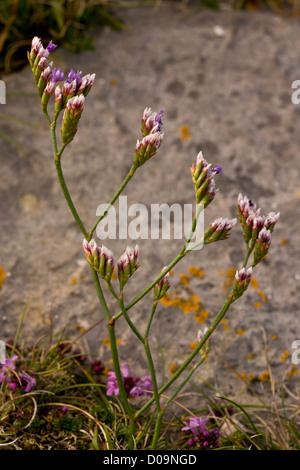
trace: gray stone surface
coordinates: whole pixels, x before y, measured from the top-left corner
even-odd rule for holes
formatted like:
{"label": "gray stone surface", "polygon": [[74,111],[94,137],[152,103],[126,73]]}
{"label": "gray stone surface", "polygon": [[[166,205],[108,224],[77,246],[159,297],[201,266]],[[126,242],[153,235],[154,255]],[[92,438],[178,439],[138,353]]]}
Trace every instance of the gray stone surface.
{"label": "gray stone surface", "polygon": [[[131,166],[136,139],[140,137],[140,118],[145,107],[164,111],[164,141],[158,154],[140,169],[124,193],[129,204],[179,203],[194,204],[194,191],[189,169],[201,149],[207,161],[223,166],[223,171],[217,178],[218,194],[205,213],[205,225],[218,216],[235,217],[237,197],[240,192],[253,199],[265,214],[272,210],[282,212],[274,233],[269,257],[255,269],[254,276],[258,283],[230,308],[227,323],[220,326],[213,338],[210,358],[194,379],[198,385],[203,377],[233,398],[247,397],[247,385],[236,377],[236,372],[258,376],[267,370],[263,333],[267,339],[269,359],[277,383],[292,366],[291,357],[282,361],[284,350],[293,353],[292,342],[300,338],[299,301],[300,268],[299,264],[300,142],[299,131],[300,107],[291,103],[292,82],[300,78],[298,37],[300,32],[299,21],[274,16],[270,13],[200,11],[194,14],[185,14],[168,6],[157,8],[143,8],[119,11],[129,28],[119,33],[106,29],[96,34],[94,51],[76,55],[59,47],[53,54],[54,64],[67,71],[72,67],[87,73],[96,73],[96,81],[88,97],[77,135],[63,156],[63,167],[70,191],[85,224],[89,227],[95,222],[96,206],[109,201]],[[6,340],[13,336],[24,305],[29,302],[22,338],[27,344],[48,329],[50,309],[53,315],[55,331],[65,329],[71,336],[77,334],[76,325],[87,329],[103,317],[82,251],[82,236],[71,216],[61,193],[52,159],[50,136],[41,111],[30,68],[5,79],[8,92],[32,92],[33,96],[8,96],[6,105],[1,107],[1,113],[33,123],[36,127],[1,120],[1,129],[22,146],[22,153],[1,137],[1,193],[0,202],[1,224],[1,263],[8,275],[0,292],[0,338]],[[211,320],[225,298],[223,283],[228,269],[241,267],[244,247],[241,229],[237,224],[229,240],[212,244],[188,256],[177,266],[171,279],[172,289],[181,289],[181,297],[197,295]],[[180,364],[196,338],[197,330],[205,325],[195,321],[194,312],[185,313],[179,308],[160,305],[153,326],[153,350],[157,367],[161,370],[158,340],[164,351],[166,376],[172,363]],[[181,240],[150,240],[138,240],[141,266],[126,288],[126,301],[130,300],[170,262],[183,245]],[[116,327],[122,361],[128,360],[135,373],[147,374],[143,351],[121,318]],[[103,340],[108,336],[104,320],[85,337],[89,348],[106,361],[110,361],[110,354]],[[151,307],[151,294],[130,311],[130,316],[143,332]],[[189,282],[190,291],[180,284],[180,274],[187,274],[190,265],[202,268],[204,278],[192,277]],[[118,259],[131,240],[105,240]],[[287,378],[288,387],[295,387],[300,373]],[[199,406],[199,397],[185,397],[187,405]],[[114,313],[119,310],[113,298],[108,294],[108,303]],[[188,125],[190,136],[182,141],[181,129]],[[251,384],[259,391],[260,381]]]}

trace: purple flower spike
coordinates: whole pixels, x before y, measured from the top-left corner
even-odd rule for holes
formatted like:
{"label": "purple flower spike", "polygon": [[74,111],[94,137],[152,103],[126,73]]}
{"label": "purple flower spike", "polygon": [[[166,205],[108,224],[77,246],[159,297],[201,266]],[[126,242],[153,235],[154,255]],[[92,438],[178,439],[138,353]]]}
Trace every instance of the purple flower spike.
{"label": "purple flower spike", "polygon": [[63,81],[64,79],[64,74],[61,70],[57,68],[53,68],[52,73],[50,80],[50,81],[55,83],[59,81]]}
{"label": "purple flower spike", "polygon": [[46,48],[49,53],[50,51],[50,53],[56,49],[57,47],[57,45],[53,44],[52,41],[53,40],[51,40]]}

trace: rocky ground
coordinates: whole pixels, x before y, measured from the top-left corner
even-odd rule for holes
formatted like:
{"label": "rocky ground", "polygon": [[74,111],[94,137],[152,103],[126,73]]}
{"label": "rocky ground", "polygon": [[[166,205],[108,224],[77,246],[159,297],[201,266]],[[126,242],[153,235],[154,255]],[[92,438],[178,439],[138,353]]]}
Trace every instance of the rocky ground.
{"label": "rocky ground", "polygon": [[[205,378],[233,399],[249,400],[248,383],[236,378],[237,374],[253,379],[250,385],[261,395],[261,386],[268,387],[267,375],[269,363],[277,383],[285,377],[288,388],[294,389],[299,380],[298,366],[292,363],[293,341],[300,338],[299,307],[300,268],[299,264],[300,164],[300,106],[292,102],[292,82],[300,79],[299,20],[279,17],[270,12],[213,11],[205,10],[190,14],[168,6],[156,8],[137,8],[117,12],[128,27],[122,31],[100,30],[95,37],[95,50],[77,55],[60,48],[53,53],[54,64],[66,71],[72,68],[96,74],[94,86],[88,97],[77,135],[63,156],[63,167],[70,191],[84,223],[89,227],[95,222],[97,206],[109,201],[131,166],[136,139],[140,137],[140,120],[145,107],[164,111],[164,141],[158,154],[139,170],[124,192],[128,206],[139,202],[150,210],[151,204],[194,204],[194,190],[189,169],[200,149],[209,162],[222,166],[223,172],[217,176],[218,195],[205,212],[205,226],[217,217],[235,217],[239,192],[253,199],[265,214],[271,211],[280,211],[281,216],[274,232],[269,257],[254,270],[254,280],[244,297],[235,303],[213,337],[211,357],[193,379],[197,385]],[[25,342],[34,341],[48,329],[50,312],[52,312],[55,331],[65,329],[72,337],[82,329],[87,329],[103,318],[82,251],[82,236],[71,216],[61,193],[52,158],[50,137],[35,90],[32,73],[29,67],[19,73],[4,78],[8,92],[7,103],[1,107],[1,114],[24,120],[24,124],[1,119],[1,130],[21,146],[19,150],[1,136],[1,232],[1,264],[6,274],[0,294],[0,339],[7,340],[15,334],[17,323],[25,304],[28,308],[21,338]],[[241,266],[244,255],[244,244],[240,226],[236,225],[229,240],[212,244],[187,256],[172,272],[169,305],[160,305],[153,323],[152,336],[153,353],[159,371],[165,363],[165,374],[182,362],[196,338],[197,330],[208,325],[224,301],[232,273]],[[182,247],[182,240],[137,240],[140,248],[140,268],[128,284],[125,295],[127,303],[172,260]],[[137,374],[147,374],[146,361],[135,337],[120,318],[116,328],[122,362],[127,360]],[[105,320],[84,336],[89,349],[106,361],[110,361]],[[130,316],[143,332],[150,312],[152,295],[130,310]],[[102,240],[119,258],[129,243],[137,243],[129,240]],[[108,304],[114,313],[119,310],[113,298],[108,294]],[[199,397],[186,398],[187,405],[198,407]],[[16,92],[29,93],[18,97]]]}

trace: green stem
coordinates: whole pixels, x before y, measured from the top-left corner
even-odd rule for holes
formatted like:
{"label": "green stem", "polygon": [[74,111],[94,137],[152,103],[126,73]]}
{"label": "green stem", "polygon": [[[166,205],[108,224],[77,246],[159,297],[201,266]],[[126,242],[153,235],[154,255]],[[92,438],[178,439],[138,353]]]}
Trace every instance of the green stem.
{"label": "green stem", "polygon": [[108,322],[108,328],[110,340],[110,344],[114,368],[119,389],[124,405],[126,411],[128,415],[130,420],[129,435],[129,445],[132,450],[133,447],[133,438],[135,426],[134,417],[131,407],[128,401],[126,392],[121,372],[115,334],[115,322],[110,316],[109,310],[102,290],[99,278],[97,273],[91,265],[92,275],[97,294],[104,313],[106,318]]}
{"label": "green stem", "polygon": [[112,205],[113,205],[120,195],[130,180],[134,175],[136,169],[132,166],[128,174],[113,197],[110,202],[106,207],[102,214],[101,215],[97,220],[94,225],[89,232],[87,238],[88,241],[90,241],[92,237],[94,232],[96,229],[98,225],[105,216],[109,210]]}
{"label": "green stem", "polygon": [[167,407],[174,399],[178,394],[180,391],[190,379],[194,373],[200,366],[204,361],[207,357],[203,357],[196,365],[194,365],[190,372],[187,375],[180,385],[175,391],[169,398],[166,402],[166,403],[163,409],[159,411],[152,442],[151,449],[154,450],[156,449],[161,427],[163,415]]}
{"label": "green stem", "polygon": [[198,363],[194,365],[185,378],[174,392],[169,398],[166,403],[166,406],[169,405],[182,389],[185,385],[190,379],[195,372],[205,360],[206,358],[206,356],[205,356],[201,358],[201,359]]}
{"label": "green stem", "polygon": [[[185,251],[188,246],[194,234],[201,211],[205,209],[204,208],[203,204],[198,204],[197,206],[196,213],[193,220],[191,231],[187,240],[183,248],[184,252]],[[189,249],[188,251],[192,251],[192,250],[196,245],[194,245],[193,248]],[[202,238],[200,241],[201,242]],[[196,244],[198,245],[199,243]]]}
{"label": "green stem", "polygon": [[252,249],[250,245],[250,248],[248,248],[246,256],[244,261],[243,266],[244,267],[246,268],[249,258],[253,250],[253,247]]}
{"label": "green stem", "polygon": [[119,301],[119,296],[114,289],[111,283],[111,281],[108,281],[107,284],[107,286],[110,291],[115,298],[115,299]]}
{"label": "green stem", "polygon": [[144,345],[145,350],[148,362],[153,388],[154,396],[156,404],[157,411],[159,412],[160,410],[160,397],[158,391],[157,381],[156,376],[155,369],[149,344],[149,342],[148,338],[145,338]]}
{"label": "green stem", "polygon": [[61,165],[61,159],[59,154],[57,153],[54,158],[55,162],[56,169],[59,181],[64,195],[73,216],[76,222],[79,227],[85,238],[87,238],[88,234],[83,224],[75,207],[67,187],[64,177]]}
{"label": "green stem", "polygon": [[121,292],[119,298],[119,302],[121,309],[121,311],[127,323],[131,329],[140,341],[144,344],[144,339],[138,330],[132,322],[128,315],[126,308],[123,301],[123,292]]}
{"label": "green stem", "polygon": [[[98,297],[108,324],[109,335],[114,368],[118,385],[125,409],[130,419],[129,434],[128,444],[132,450],[134,446],[134,442],[133,438],[135,431],[135,425],[134,416],[130,405],[128,401],[121,373],[120,365],[119,361],[115,335],[114,320],[111,319],[109,311],[101,286],[98,275],[97,274],[93,267],[91,267],[92,276]],[[51,137],[55,163],[58,177],[63,193],[73,216],[77,224],[85,237],[87,238],[88,234],[78,214],[67,187],[64,177],[61,165],[61,156],[66,146],[67,145],[62,146],[58,153],[58,150],[55,131],[56,125],[56,121],[50,124],[51,133]],[[47,121],[50,122],[49,116]]]}
{"label": "green stem", "polygon": [[67,145],[63,144],[59,152],[58,151],[56,136],[56,121],[53,121],[50,126],[51,138],[55,164],[59,182],[65,198],[67,202],[73,216],[77,224],[85,237],[87,237],[87,232],[80,218],[70,195],[63,173],[61,165],[61,156]]}
{"label": "green stem", "polygon": [[110,322],[111,318],[107,305],[100,282],[98,275],[94,268],[91,265],[90,267],[94,284],[97,294],[105,316],[107,321]]}
{"label": "green stem", "polygon": [[150,348],[148,336],[149,336],[150,328],[154,315],[157,306],[157,302],[154,302],[151,314],[149,319],[144,338],[144,346],[147,358],[151,376],[151,378],[153,386],[154,397],[156,402],[156,407],[158,414],[160,411],[160,399],[158,391],[157,381],[156,376],[155,369],[154,365]]}
{"label": "green stem", "polygon": [[[125,307],[127,312],[130,309],[140,301],[157,283],[160,280],[184,257],[186,253],[181,251],[176,257],[151,283],[137,296]],[[122,315],[122,311],[112,317],[116,320]]]}
{"label": "green stem", "polygon": [[130,422],[128,440],[129,449],[132,450],[134,446],[133,441],[133,437],[135,433],[135,421],[133,412],[127,398],[126,390],[125,389],[121,372],[117,348],[116,344],[115,329],[115,323],[116,322],[112,321],[108,323],[108,328],[110,340],[111,350],[116,378],[125,409],[129,417]]}
{"label": "green stem", "polygon": [[145,339],[148,338],[150,330],[150,329],[155,312],[158,304],[158,301],[155,301],[153,305],[152,310],[147,326],[145,334]]}
{"label": "green stem", "polygon": [[[169,388],[188,366],[190,363],[196,356],[204,345],[208,338],[209,338],[216,328],[227,312],[234,299],[232,292],[231,292],[222,306],[208,330],[203,336],[202,340],[198,344],[196,348],[193,351],[187,358],[181,366],[171,378],[160,388],[159,392],[160,396],[165,390]],[[142,414],[153,402],[155,398],[151,396],[151,398],[141,409],[136,412],[136,418]]]}
{"label": "green stem", "polygon": [[163,417],[165,410],[165,408],[159,412],[157,417],[156,424],[153,437],[151,448],[151,450],[156,450],[158,442],[161,426]]}

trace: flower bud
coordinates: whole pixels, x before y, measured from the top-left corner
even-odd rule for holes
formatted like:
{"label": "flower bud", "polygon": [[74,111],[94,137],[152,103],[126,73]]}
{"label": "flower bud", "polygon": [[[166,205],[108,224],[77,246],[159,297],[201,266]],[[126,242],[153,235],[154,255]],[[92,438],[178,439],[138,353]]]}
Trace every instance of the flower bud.
{"label": "flower bud", "polygon": [[49,67],[49,70],[47,71],[50,75],[51,70],[51,66],[49,66],[47,58],[43,57],[39,60],[39,61],[34,73],[34,79],[37,86],[38,86],[39,82],[39,80],[43,72]]}
{"label": "flower bud", "polygon": [[47,109],[47,107],[49,100],[51,96],[54,92],[56,86],[55,83],[50,80],[49,80],[46,86],[42,95],[41,102],[41,106],[43,110],[43,111]]}
{"label": "flower bud", "polygon": [[162,142],[164,134],[159,131],[147,134],[141,141],[137,140],[135,151],[134,160],[134,165],[136,168],[142,165],[153,156],[155,155]]}
{"label": "flower bud", "polygon": [[161,129],[162,124],[162,120],[163,110],[159,111],[158,113],[152,112],[151,108],[145,108],[142,119],[141,130],[144,137],[150,133],[152,133],[157,131]]}
{"label": "flower bud", "polygon": [[217,166],[211,169],[211,164],[208,164],[204,158],[202,152],[199,152],[197,156],[196,163],[192,165],[190,169],[195,188],[196,198],[197,204],[203,204],[205,208],[211,203],[215,196],[217,191],[215,185],[214,176],[222,171],[221,167]]}
{"label": "flower bud", "polygon": [[144,164],[150,158],[155,155],[162,142],[164,135],[162,132],[162,118],[163,110],[158,113],[153,113],[150,108],[145,108],[142,120],[141,131],[142,129],[143,138],[137,141],[135,149],[134,162],[133,167],[134,165],[135,169]]}
{"label": "flower bud", "polygon": [[86,97],[89,92],[90,91],[95,79],[95,73],[91,75],[89,74],[83,77],[81,81],[80,85],[77,92],[78,95],[82,93]]}
{"label": "flower bud", "polygon": [[65,81],[63,85],[62,89],[63,101],[65,107],[69,99],[73,98],[75,96],[77,87],[77,83],[76,80],[74,80],[70,82],[69,81]]}
{"label": "flower bud", "polygon": [[27,53],[29,62],[31,67],[33,67],[32,66],[39,51],[39,50],[42,46],[41,41],[38,37],[34,37],[32,40],[31,47],[31,51]]}
{"label": "flower bud", "polygon": [[[206,358],[208,355],[211,349],[211,342],[210,338],[208,338],[202,347],[199,352],[202,358]],[[198,330],[197,337],[197,341],[199,344],[202,340],[205,334],[207,333],[208,329],[206,326],[203,331],[200,329]]]}
{"label": "flower bud", "polygon": [[280,213],[270,212],[265,219],[264,226],[264,227],[272,232],[276,223],[278,220],[280,216]]}
{"label": "flower bud", "polygon": [[250,282],[252,275],[252,267],[248,268],[248,270],[247,271],[245,267],[243,267],[238,271],[236,271],[234,285],[233,287],[234,299],[235,300],[242,295],[247,288]]}
{"label": "flower bud", "polygon": [[113,253],[107,248],[103,244],[101,248],[97,246],[97,244],[93,238],[89,243],[85,238],[83,241],[83,247],[87,261],[98,272],[100,276],[108,282],[110,282],[113,273],[114,267],[114,260]]}
{"label": "flower bud", "polygon": [[238,217],[242,226],[245,243],[248,244],[251,239],[254,243],[259,232],[263,226],[264,222],[264,216],[261,215],[261,209],[256,209],[256,205],[249,199],[245,195],[244,197],[239,193],[238,200]]}
{"label": "flower bud", "polygon": [[208,229],[204,235],[204,240],[206,245],[207,244],[215,241],[222,240],[229,238],[229,232],[235,225],[237,221],[237,219],[235,218],[230,220],[226,218],[218,218],[211,224],[209,229]]}
{"label": "flower bud", "polygon": [[[169,272],[162,277],[154,287],[153,291],[154,293],[154,301],[157,301],[161,299],[165,295],[167,291],[170,287],[169,280],[170,275]],[[166,266],[162,269],[163,272],[166,267]]]}
{"label": "flower bud", "polygon": [[134,249],[132,247],[128,246],[125,252],[120,258],[118,262],[118,274],[121,291],[129,278],[138,268],[139,264],[137,260],[139,252],[139,248],[137,244]]}
{"label": "flower bud", "polygon": [[39,79],[37,83],[37,90],[40,98],[42,98],[43,93],[48,81],[50,77],[52,72],[51,67],[49,64],[42,72]]}
{"label": "flower bud", "polygon": [[83,241],[83,246],[86,258],[90,265],[91,264],[93,267],[95,263],[95,260],[97,265],[98,254],[97,249],[97,244],[93,238],[89,243],[85,238]]}
{"label": "flower bud", "polygon": [[99,275],[108,282],[110,282],[113,273],[114,267],[114,258],[112,252],[107,248],[103,245],[102,245],[101,249],[98,249],[99,255]]}
{"label": "flower bud", "polygon": [[56,86],[55,91],[55,98],[54,111],[54,115],[56,120],[59,114],[62,109],[63,105],[63,101],[62,92],[60,86]]}
{"label": "flower bud", "polygon": [[69,99],[66,106],[63,117],[61,131],[63,141],[64,145],[70,143],[73,139],[77,131],[77,127],[81,116],[84,105],[84,95],[76,96]]}
{"label": "flower bud", "polygon": [[258,237],[255,244],[253,257],[254,255],[254,265],[255,265],[259,262],[267,255],[271,242],[271,231],[264,227],[259,233]]}

